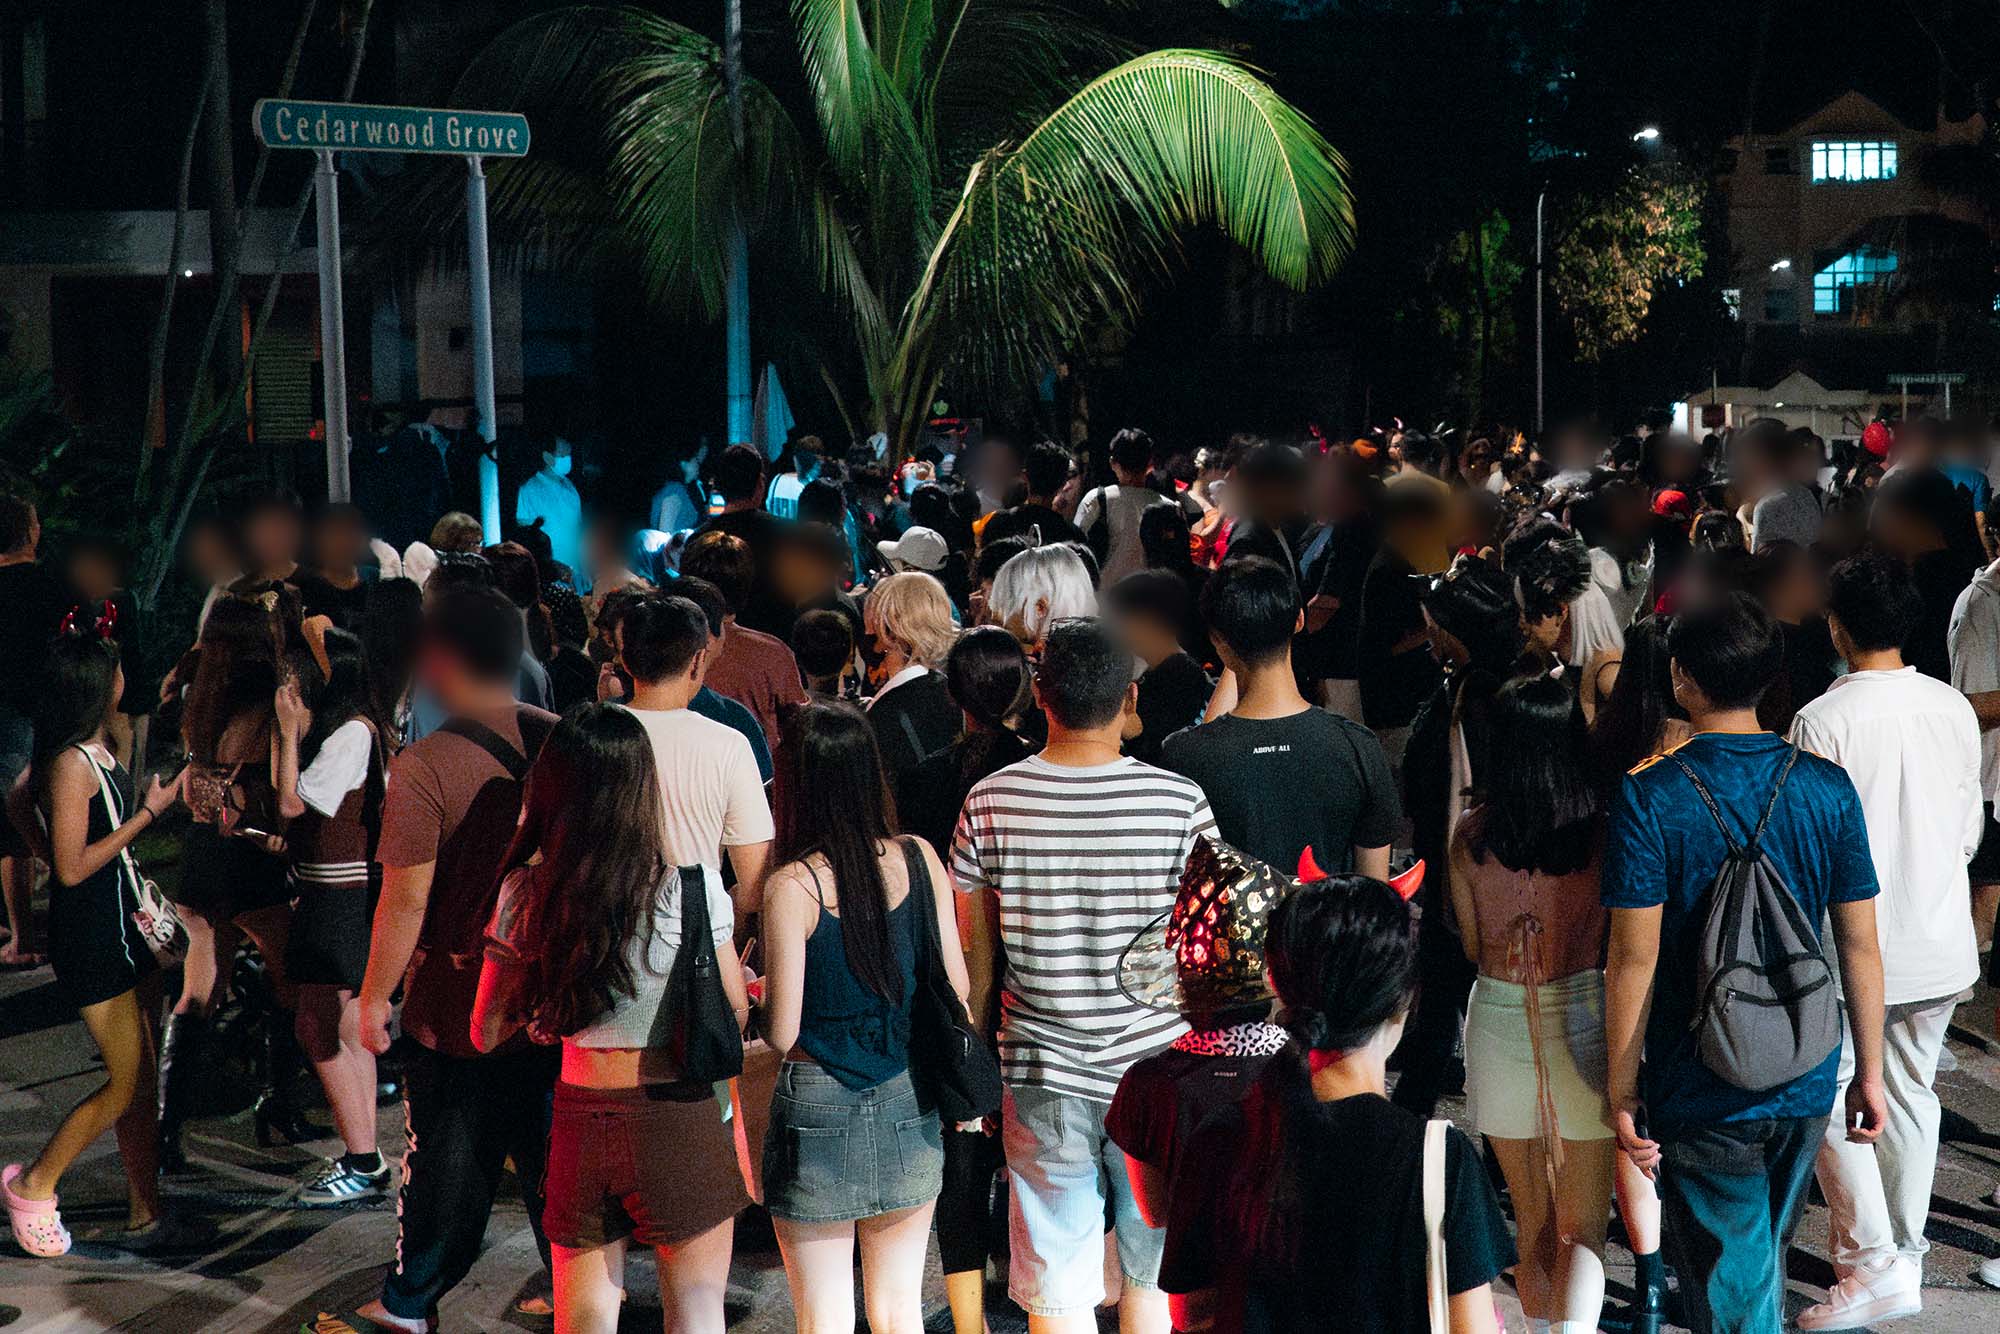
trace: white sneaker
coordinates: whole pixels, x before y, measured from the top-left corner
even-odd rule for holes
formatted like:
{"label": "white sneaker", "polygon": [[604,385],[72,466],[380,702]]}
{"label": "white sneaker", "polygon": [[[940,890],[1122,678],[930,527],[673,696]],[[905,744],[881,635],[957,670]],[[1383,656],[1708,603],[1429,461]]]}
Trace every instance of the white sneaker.
{"label": "white sneaker", "polygon": [[1829,1292],[1827,1300],[1798,1314],[1796,1328],[1807,1331],[1858,1329],[1878,1321],[1917,1314],[1922,1310],[1921,1273],[1916,1263],[1906,1257],[1896,1256],[1878,1267],[1864,1266],[1845,1276]]}
{"label": "white sneaker", "polygon": [[2000,1288],[2000,1258],[1986,1260],[1976,1272],[1976,1277],[1983,1283],[1991,1287]]}

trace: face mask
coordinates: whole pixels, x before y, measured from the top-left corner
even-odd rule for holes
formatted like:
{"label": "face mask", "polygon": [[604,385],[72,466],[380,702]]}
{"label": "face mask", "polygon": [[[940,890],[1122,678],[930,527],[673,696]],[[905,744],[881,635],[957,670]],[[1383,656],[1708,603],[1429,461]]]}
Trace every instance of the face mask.
{"label": "face mask", "polygon": [[816,457],[808,456],[801,456],[798,461],[796,472],[801,483],[809,483],[819,475],[821,468],[821,460]]}
{"label": "face mask", "polygon": [[566,454],[560,455],[544,453],[545,469],[556,477],[564,477],[570,474],[573,460],[571,456]]}
{"label": "face mask", "polygon": [[915,490],[921,485],[921,479],[913,474],[904,476],[901,480],[901,490],[904,497],[908,498],[914,495]]}

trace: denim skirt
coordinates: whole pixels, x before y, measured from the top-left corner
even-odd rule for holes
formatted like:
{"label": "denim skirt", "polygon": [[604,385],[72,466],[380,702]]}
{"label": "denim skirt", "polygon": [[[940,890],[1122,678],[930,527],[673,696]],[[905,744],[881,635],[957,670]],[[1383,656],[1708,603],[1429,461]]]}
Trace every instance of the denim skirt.
{"label": "denim skirt", "polygon": [[779,1071],[763,1158],[765,1205],[774,1217],[794,1222],[841,1222],[876,1216],[932,1202],[941,1191],[944,1159],[940,1124],[935,1111],[920,1110],[907,1070],[871,1089],[850,1090],[815,1063],[786,1061]]}

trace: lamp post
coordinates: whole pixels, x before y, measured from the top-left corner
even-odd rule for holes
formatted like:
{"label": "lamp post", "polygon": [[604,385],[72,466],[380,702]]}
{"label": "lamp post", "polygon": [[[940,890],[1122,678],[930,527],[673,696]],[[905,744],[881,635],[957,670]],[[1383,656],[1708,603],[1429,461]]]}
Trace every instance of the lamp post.
{"label": "lamp post", "polygon": [[[1545,216],[1548,188],[1545,182],[1537,196],[1535,208],[1535,255],[1534,270],[1535,292],[1535,429],[1538,444],[1545,433],[1545,357],[1544,332],[1545,246]],[[1663,137],[1658,126],[1646,125],[1630,135],[1633,142],[1649,146],[1657,145]]]}

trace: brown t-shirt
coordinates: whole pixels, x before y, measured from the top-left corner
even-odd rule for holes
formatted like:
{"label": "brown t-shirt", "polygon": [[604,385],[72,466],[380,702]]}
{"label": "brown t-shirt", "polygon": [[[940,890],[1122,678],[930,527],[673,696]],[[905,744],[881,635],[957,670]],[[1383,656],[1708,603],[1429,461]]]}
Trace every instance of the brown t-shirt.
{"label": "brown t-shirt", "polygon": [[795,656],[786,644],[775,637],[731,622],[726,626],[718,651],[711,656],[704,682],[711,689],[746,706],[756,716],[774,752],[780,743],[783,719],[792,708],[806,701]]}
{"label": "brown t-shirt", "polygon": [[[406,978],[403,1028],[427,1048],[455,1056],[476,1056],[468,1031],[483,950],[483,935],[497,892],[500,865],[518,822],[522,787],[484,747],[456,733],[438,730],[401,751],[390,768],[377,858],[384,868],[406,868],[436,863],[418,947]],[[531,718],[544,736],[557,720],[554,715],[524,704],[468,716],[517,749],[522,747],[520,719]]]}

